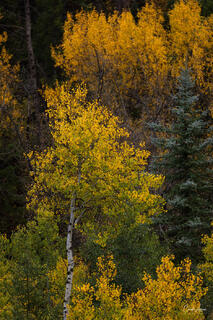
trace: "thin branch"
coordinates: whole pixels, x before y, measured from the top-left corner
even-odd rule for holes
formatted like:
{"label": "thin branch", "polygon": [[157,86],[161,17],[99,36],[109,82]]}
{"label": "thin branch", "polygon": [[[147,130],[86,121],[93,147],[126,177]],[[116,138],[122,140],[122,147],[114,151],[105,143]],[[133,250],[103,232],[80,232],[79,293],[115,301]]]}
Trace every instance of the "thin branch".
{"label": "thin branch", "polygon": [[2,26],[3,27],[10,28],[14,28],[18,29],[25,30],[25,28],[21,26],[15,25],[1,24],[0,23],[0,28]]}
{"label": "thin branch", "polygon": [[74,225],[74,227],[76,227],[80,220],[83,216],[87,209],[85,208],[81,213],[75,220]]}

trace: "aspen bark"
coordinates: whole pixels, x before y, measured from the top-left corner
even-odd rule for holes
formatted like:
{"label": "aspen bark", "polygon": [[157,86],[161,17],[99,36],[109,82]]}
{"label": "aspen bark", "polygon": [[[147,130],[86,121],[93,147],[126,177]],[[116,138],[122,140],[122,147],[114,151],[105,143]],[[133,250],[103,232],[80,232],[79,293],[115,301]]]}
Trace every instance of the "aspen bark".
{"label": "aspen bark", "polygon": [[75,218],[75,196],[71,199],[70,212],[70,219],[68,227],[67,240],[66,246],[67,254],[68,265],[67,270],[67,277],[65,293],[64,301],[63,316],[63,320],[67,320],[68,310],[67,305],[69,304],[70,300],[72,285],[73,278],[74,262],[73,253],[72,242]]}
{"label": "aspen bark", "polygon": [[[73,249],[72,244],[73,246],[73,232],[76,225],[79,221],[84,213],[85,212],[83,210],[82,213],[76,220],[75,216],[76,204],[76,194],[74,191],[74,193],[71,200],[70,207],[70,218],[68,227],[67,240],[66,246],[67,254],[68,265],[67,270],[67,279],[66,284],[64,301],[63,314],[63,320],[67,320],[68,311],[68,307],[67,307],[70,301],[70,299],[72,287],[74,268],[74,264]],[[78,164],[78,184],[80,184],[81,178],[81,164],[82,164],[80,159],[79,157]]]}

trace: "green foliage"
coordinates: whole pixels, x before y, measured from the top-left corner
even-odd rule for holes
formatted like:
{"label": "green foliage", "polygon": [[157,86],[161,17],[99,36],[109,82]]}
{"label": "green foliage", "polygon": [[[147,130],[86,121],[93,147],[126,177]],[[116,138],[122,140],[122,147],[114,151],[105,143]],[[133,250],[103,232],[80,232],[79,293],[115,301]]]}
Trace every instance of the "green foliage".
{"label": "green foliage", "polygon": [[202,13],[204,16],[208,16],[213,13],[213,0],[200,0],[201,5],[202,9]]}
{"label": "green foliage", "polygon": [[190,77],[189,71],[186,70],[181,72],[177,93],[174,98],[175,106],[172,110],[173,116],[173,120],[170,126],[164,126],[156,123],[150,124],[150,127],[161,135],[161,136],[152,140],[158,148],[160,155],[156,157],[153,164],[153,168],[166,176],[166,187],[164,194],[167,201],[168,214],[164,216],[160,223],[164,228],[167,235],[172,243],[176,253],[179,257],[188,256],[192,256],[198,260],[201,246],[200,239],[202,234],[208,232],[212,213],[212,203],[211,198],[213,187],[213,178],[211,153],[212,147],[212,128],[210,116],[208,112],[203,112],[198,103],[198,98],[194,93],[194,84]]}
{"label": "green foliage", "polygon": [[108,240],[106,246],[104,248],[97,244],[89,238],[86,241],[80,249],[80,253],[86,263],[90,268],[90,272],[93,273],[96,269],[96,261],[99,256],[107,256],[109,253],[113,255],[117,270],[117,274],[115,279],[116,283],[122,287],[123,292],[130,293],[137,290],[139,288],[143,287],[143,283],[142,278],[145,271],[150,273],[151,275],[155,275],[156,266],[160,264],[161,257],[166,253],[166,249],[161,246],[157,236],[153,232],[150,226],[140,224],[135,226],[124,224],[115,238]]}
{"label": "green foliage", "polygon": [[153,233],[150,226],[140,224],[136,226],[130,226],[124,225],[114,241],[109,246],[111,249],[117,269],[116,283],[122,286],[124,292],[130,293],[137,290],[138,288],[142,288],[143,284],[142,280],[144,272],[149,272],[150,275],[155,275],[156,267],[160,264],[162,256],[166,254],[166,249],[161,246],[158,238],[155,233]]}
{"label": "green foliage", "polygon": [[[55,319],[50,316],[55,314],[51,304],[50,284],[49,283],[48,272],[55,268],[56,263],[59,256],[63,252],[62,247],[62,241],[58,234],[58,228],[53,216],[44,212],[42,216],[38,216],[36,220],[28,223],[26,227],[19,228],[11,237],[11,242],[8,246],[4,237],[2,237],[1,250],[7,245],[7,248],[3,252],[3,261],[5,264],[5,268],[8,266],[6,275],[1,283],[3,290],[7,292],[8,305],[10,306],[10,317],[15,320],[28,319]],[[1,298],[0,303],[1,305],[6,303]],[[1,263],[0,272],[4,266]],[[6,310],[6,304],[1,308]],[[6,317],[1,319],[7,319],[7,315]]]}
{"label": "green foliage", "polygon": [[1,182],[0,189],[0,213],[1,217],[0,222],[0,233],[5,233],[10,234],[15,229],[17,225],[25,223],[26,219],[25,200],[25,185],[27,181],[27,177],[26,166],[24,158],[20,151],[16,149],[15,141],[9,136],[12,131],[7,129],[7,133],[5,130],[0,136],[0,178]]}
{"label": "green foliage", "polygon": [[32,11],[32,28],[33,46],[35,51],[36,59],[38,63],[39,68],[38,69],[39,77],[42,82],[46,81],[53,82],[55,74],[54,67],[54,63],[51,57],[50,49],[51,45],[57,45],[62,35],[62,31],[63,21],[65,13],[65,4],[67,3],[62,0],[37,0],[33,2]]}

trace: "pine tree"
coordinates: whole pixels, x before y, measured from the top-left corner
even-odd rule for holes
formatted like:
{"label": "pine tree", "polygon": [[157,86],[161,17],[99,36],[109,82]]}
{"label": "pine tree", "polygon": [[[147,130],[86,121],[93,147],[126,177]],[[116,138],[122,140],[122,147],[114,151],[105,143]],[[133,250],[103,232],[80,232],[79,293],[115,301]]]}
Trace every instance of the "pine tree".
{"label": "pine tree", "polygon": [[42,215],[38,215],[34,220],[28,222],[25,227],[18,227],[16,232],[8,240],[5,235],[0,234],[0,316],[2,320],[12,319],[17,320],[38,319],[59,319],[57,308],[53,307],[52,302],[54,299],[54,293],[50,286],[49,273],[56,268],[57,261],[64,253],[63,248],[64,242],[63,238],[59,236],[59,229],[57,224],[58,220],[45,210]]}
{"label": "pine tree", "polygon": [[2,130],[0,137],[0,203],[0,233],[5,233],[9,235],[14,231],[17,225],[21,225],[25,223],[27,214],[26,215],[25,204],[26,204],[25,197],[27,178],[27,171],[21,150],[15,144],[14,136],[12,134],[12,130]]}
{"label": "pine tree", "polygon": [[209,232],[210,221],[213,208],[212,209],[211,197],[213,186],[212,161],[210,155],[212,151],[212,124],[208,111],[202,111],[198,103],[198,96],[193,94],[194,88],[194,84],[191,78],[188,70],[182,70],[180,77],[176,95],[174,97],[174,108],[172,108],[173,121],[170,126],[165,126],[155,123],[150,124],[151,129],[161,134],[157,138],[153,138],[152,142],[157,148],[161,148],[160,155],[156,157],[153,162],[153,169],[159,171],[165,175],[166,187],[164,191],[164,196],[167,201],[167,208],[168,212],[160,221],[160,225],[163,232],[171,242],[176,255],[180,257],[187,256],[196,257],[200,250],[200,238],[203,233]]}

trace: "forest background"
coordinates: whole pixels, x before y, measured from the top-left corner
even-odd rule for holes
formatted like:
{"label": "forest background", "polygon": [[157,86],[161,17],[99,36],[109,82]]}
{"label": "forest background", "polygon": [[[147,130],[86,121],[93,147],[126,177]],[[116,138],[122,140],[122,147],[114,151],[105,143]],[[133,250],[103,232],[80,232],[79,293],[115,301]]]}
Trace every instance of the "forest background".
{"label": "forest background", "polygon": [[[213,236],[211,232],[213,183],[212,166],[212,125],[213,1],[136,0],[98,1],[27,0],[23,1],[7,0],[0,7],[0,74],[1,127],[0,132],[0,222],[1,244],[0,281],[0,318],[5,319],[105,319],[169,319],[211,319],[213,294]],[[71,226],[72,257],[70,267],[68,250],[68,272],[76,261],[70,303],[65,303],[67,276],[66,243],[69,221],[70,204],[77,214]],[[165,282],[169,288],[165,295]],[[63,303],[67,310],[63,313]]]}

